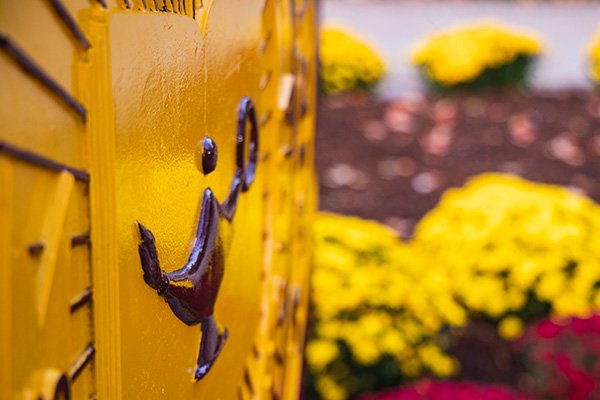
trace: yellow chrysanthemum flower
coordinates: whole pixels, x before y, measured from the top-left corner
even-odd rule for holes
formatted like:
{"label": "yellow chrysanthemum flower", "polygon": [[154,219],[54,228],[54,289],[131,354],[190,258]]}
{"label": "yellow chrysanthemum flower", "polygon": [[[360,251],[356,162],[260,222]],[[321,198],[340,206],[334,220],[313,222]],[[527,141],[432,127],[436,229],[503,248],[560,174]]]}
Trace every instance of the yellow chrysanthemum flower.
{"label": "yellow chrysanthemum flower", "polygon": [[600,84],[600,28],[596,33],[592,39],[588,52],[589,66],[589,70],[591,78],[598,84]]}
{"label": "yellow chrysanthemum flower", "polygon": [[[436,273],[424,274],[423,270],[427,257],[418,250],[403,244],[392,230],[375,222],[320,212],[315,224],[315,266],[312,277],[314,312],[314,333],[307,349],[307,361],[317,380],[325,374],[337,385],[355,395],[355,379],[351,376],[332,373],[342,365],[359,365],[365,368],[373,368],[384,359],[396,361],[399,368],[408,373],[425,370],[444,376],[455,370],[455,361],[445,355],[437,342],[438,333],[443,327],[463,325],[467,320],[467,313],[456,300],[445,277]],[[324,399],[335,396],[337,392],[328,382],[314,385]],[[345,356],[347,350],[352,354]]]}
{"label": "yellow chrysanthemum flower", "polygon": [[514,340],[521,336],[524,329],[523,321],[519,318],[514,316],[510,316],[501,320],[501,321],[498,327],[498,332],[502,338],[509,340]]}
{"label": "yellow chrysanthemum flower", "polygon": [[330,27],[322,29],[320,43],[320,73],[323,90],[327,93],[339,93],[357,89],[370,89],[380,80],[384,72],[384,64],[380,56],[365,42],[356,35],[346,29]]}
{"label": "yellow chrysanthemum flower", "polygon": [[[452,290],[471,311],[485,314],[494,318],[523,310],[530,294],[549,305],[552,313],[559,315],[585,314],[596,307],[595,300],[598,289],[596,283],[600,281],[600,251],[597,238],[600,233],[600,208],[591,200],[561,187],[529,182],[516,177],[496,174],[485,174],[471,180],[463,188],[448,190],[438,205],[419,223],[411,246],[419,247],[432,258],[431,264],[453,284]],[[500,326],[501,334],[509,332],[514,320],[508,319]]]}
{"label": "yellow chrysanthemum flower", "polygon": [[411,59],[414,64],[421,68],[428,79],[441,85],[449,87],[474,81],[487,70],[501,67],[512,63],[519,57],[532,57],[538,55],[542,48],[541,43],[534,35],[511,28],[506,27],[494,22],[483,22],[471,26],[454,28],[440,32],[427,39],[422,43],[415,47]]}
{"label": "yellow chrysanthemum flower", "polygon": [[337,345],[333,342],[326,340],[316,340],[311,342],[307,345],[306,354],[312,369],[313,368],[316,370],[321,370],[338,356],[339,352]]}

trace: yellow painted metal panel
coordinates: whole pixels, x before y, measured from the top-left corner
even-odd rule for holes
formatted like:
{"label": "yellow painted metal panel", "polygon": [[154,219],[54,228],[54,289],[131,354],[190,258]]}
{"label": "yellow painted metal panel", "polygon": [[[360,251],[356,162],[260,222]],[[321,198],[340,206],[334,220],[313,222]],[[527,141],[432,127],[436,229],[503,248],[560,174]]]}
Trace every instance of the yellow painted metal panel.
{"label": "yellow painted metal panel", "polygon": [[0,226],[0,347],[0,352],[3,356],[0,359],[0,398],[8,398],[12,397],[12,377],[14,373],[12,370],[12,343],[13,339],[12,334],[12,292],[11,288],[12,276],[12,264],[11,259],[12,237],[11,232],[13,223],[12,220],[14,212],[13,209],[14,172],[11,164],[8,160],[0,158],[0,187],[4,189],[0,191],[0,220],[4,222]]}
{"label": "yellow painted metal panel", "polygon": [[[2,284],[6,286],[2,300],[3,318],[9,318],[2,325],[2,346],[11,349],[3,354],[3,364],[10,368],[1,372],[11,391],[11,398],[35,398],[55,389],[53,383],[61,377],[73,382],[72,392],[84,397],[94,393],[92,371],[75,371],[72,366],[82,361],[81,355],[92,340],[90,304],[86,302],[77,303],[91,287],[89,276],[89,249],[85,241],[80,242],[89,232],[85,184],[74,181],[73,175],[66,171],[55,173],[24,162],[11,155],[0,154],[3,185],[2,214]],[[75,383],[74,374],[78,375]]]}
{"label": "yellow painted metal panel", "polygon": [[[0,78],[7,89],[0,94],[0,114],[8,124],[0,134],[0,213],[3,223],[0,227],[0,312],[0,347],[7,355],[0,365],[1,394],[7,398],[52,398],[57,390],[68,390],[74,398],[126,399],[137,398],[296,398],[299,392],[310,261],[309,226],[315,202],[312,168],[312,139],[314,120],[314,2],[262,0],[96,1],[52,1],[40,8],[32,1],[0,3]],[[218,286],[201,286],[213,294],[215,329],[211,307],[194,321],[183,322],[192,309],[180,309],[163,301],[174,297],[148,278],[148,268],[160,261],[162,279],[184,264],[197,248],[211,257],[204,277],[219,276]],[[256,177],[250,186],[250,171],[240,169],[238,158],[252,159],[251,124],[239,120],[240,109],[251,104],[242,116],[251,120],[256,109],[259,144]],[[205,137],[216,142],[218,157],[215,171],[206,175]],[[206,359],[213,368],[196,383],[197,358]],[[216,352],[213,334],[223,333],[229,333],[220,353]],[[141,242],[139,223],[154,234]],[[178,284],[192,289],[202,281],[185,280]],[[144,261],[142,249],[153,251],[154,242],[157,254]],[[245,126],[247,139],[242,148],[239,136]],[[231,206],[238,195],[237,211],[230,216]],[[210,220],[209,208],[220,211]],[[193,307],[209,307],[204,301]]]}

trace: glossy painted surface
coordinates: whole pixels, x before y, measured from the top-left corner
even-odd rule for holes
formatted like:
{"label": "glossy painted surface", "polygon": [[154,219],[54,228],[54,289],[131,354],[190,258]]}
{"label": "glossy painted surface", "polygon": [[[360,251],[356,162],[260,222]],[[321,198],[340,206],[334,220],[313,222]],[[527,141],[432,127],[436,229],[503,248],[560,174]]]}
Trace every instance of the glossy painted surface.
{"label": "glossy painted surface", "polygon": [[[3,41],[0,52],[0,116],[3,120],[0,141],[72,169],[48,169],[0,150],[0,352],[0,399],[47,397],[67,382],[74,398],[124,399],[141,398],[213,399],[297,397],[308,291],[309,226],[315,198],[312,171],[312,144],[314,101],[314,4],[281,0],[125,1],[50,1],[42,8],[36,0],[0,2],[0,39],[7,38],[85,110],[85,119],[54,90],[16,61]],[[161,267],[167,274],[187,262],[195,240],[206,189],[229,210],[236,205],[235,218],[218,218],[218,236],[224,248],[217,288],[202,301],[208,307],[198,319],[214,314],[217,324],[202,331],[230,332],[211,372],[198,382],[193,379],[202,330],[185,325],[144,281],[138,246],[141,242],[136,220],[152,230]],[[245,149],[246,175],[234,197],[229,196],[240,162],[237,156],[238,106],[245,95],[254,100],[261,147],[254,158],[250,145]],[[218,162],[202,163],[206,136],[218,147]],[[89,183],[80,181],[74,171],[89,173]],[[251,121],[242,123],[252,137]]]}
{"label": "glossy painted surface", "polygon": [[[254,105],[249,97],[244,96],[240,102],[238,110],[236,138],[236,168],[227,197],[222,203],[217,199],[210,188],[205,189],[194,243],[188,260],[184,266],[174,271],[166,272],[161,269],[154,236],[151,231],[138,222],[141,240],[138,249],[144,275],[144,281],[166,301],[175,315],[183,322],[189,326],[201,324],[201,337],[197,363],[194,373],[194,380],[200,380],[211,370],[227,339],[229,331],[225,328],[221,331],[217,328],[214,316],[214,309],[225,271],[225,263],[231,244],[224,241],[221,235],[221,229],[224,224],[233,222],[240,194],[249,190],[254,180],[257,166],[259,146],[259,133]],[[216,146],[212,140],[205,137],[202,156],[202,172],[216,168]],[[257,246],[256,241],[249,241],[246,246]],[[248,122],[250,125],[250,133],[246,134]],[[244,159],[248,151],[248,162]]]}

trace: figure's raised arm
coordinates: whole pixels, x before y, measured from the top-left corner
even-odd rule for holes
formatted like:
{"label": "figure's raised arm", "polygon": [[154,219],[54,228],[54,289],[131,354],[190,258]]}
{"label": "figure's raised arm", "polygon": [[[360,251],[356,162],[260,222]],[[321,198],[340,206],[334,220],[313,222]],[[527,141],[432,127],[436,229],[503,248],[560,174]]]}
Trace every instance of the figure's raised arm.
{"label": "figure's raised arm", "polygon": [[244,175],[243,170],[237,168],[233,179],[230,187],[230,191],[227,197],[219,206],[219,211],[220,215],[228,221],[231,222],[235,214],[240,193],[242,192],[243,186]]}
{"label": "figure's raised arm", "polygon": [[[248,97],[243,97],[239,104],[237,120],[236,141],[236,170],[230,187],[230,191],[227,198],[220,205],[220,214],[230,222],[234,217],[240,193],[247,191],[250,187],[254,180],[255,176],[258,158],[258,138],[259,134],[255,108],[252,100]],[[248,141],[248,162],[245,163],[246,144]],[[250,122],[250,126],[249,141],[247,135],[247,126]]]}

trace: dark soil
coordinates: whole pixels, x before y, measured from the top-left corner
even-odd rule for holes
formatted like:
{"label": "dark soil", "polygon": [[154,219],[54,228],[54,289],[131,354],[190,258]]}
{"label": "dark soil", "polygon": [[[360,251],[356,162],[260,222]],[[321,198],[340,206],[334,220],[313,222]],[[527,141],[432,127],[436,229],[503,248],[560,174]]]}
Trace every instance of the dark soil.
{"label": "dark soil", "polygon": [[415,225],[439,200],[445,189],[465,184],[469,177],[489,171],[517,174],[529,180],[565,185],[600,202],[600,94],[588,92],[522,93],[517,90],[440,98],[434,97],[391,102],[381,102],[365,95],[349,95],[321,99],[318,115],[317,144],[317,167],[320,180],[320,209],[378,220],[396,229],[403,238],[410,238]]}

